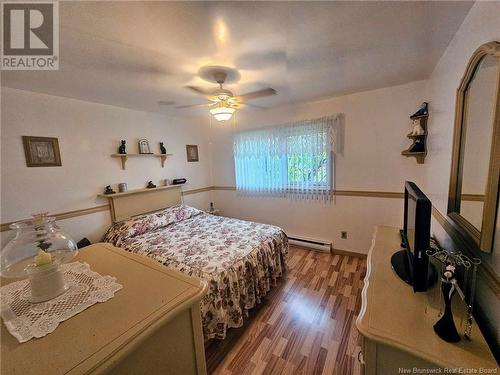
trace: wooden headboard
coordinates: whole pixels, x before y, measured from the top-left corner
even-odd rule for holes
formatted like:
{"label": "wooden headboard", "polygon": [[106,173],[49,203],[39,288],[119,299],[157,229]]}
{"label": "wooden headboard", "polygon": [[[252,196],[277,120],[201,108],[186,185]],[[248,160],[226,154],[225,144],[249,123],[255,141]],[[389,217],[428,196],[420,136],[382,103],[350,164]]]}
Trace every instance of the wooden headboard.
{"label": "wooden headboard", "polygon": [[181,192],[181,185],[173,185],[171,186],[165,186],[149,189],[142,189],[108,195],[101,194],[100,197],[108,198],[110,202],[111,217],[113,222],[117,222],[135,216],[180,204],[182,203]]}

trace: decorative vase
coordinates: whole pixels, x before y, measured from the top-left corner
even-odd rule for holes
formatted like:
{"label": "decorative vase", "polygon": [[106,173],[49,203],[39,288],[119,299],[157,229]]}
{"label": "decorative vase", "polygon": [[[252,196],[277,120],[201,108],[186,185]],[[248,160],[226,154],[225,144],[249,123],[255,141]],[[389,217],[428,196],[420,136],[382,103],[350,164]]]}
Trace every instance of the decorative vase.
{"label": "decorative vase", "polygon": [[15,236],[1,251],[0,270],[1,277],[12,278],[18,278],[29,277],[31,292],[30,301],[35,303],[49,300],[63,294],[67,289],[60,266],[74,258],[78,251],[76,243],[68,234],[64,232],[56,225],[54,217],[50,217],[44,214],[34,215],[32,219],[11,224],[10,228],[16,231]]}

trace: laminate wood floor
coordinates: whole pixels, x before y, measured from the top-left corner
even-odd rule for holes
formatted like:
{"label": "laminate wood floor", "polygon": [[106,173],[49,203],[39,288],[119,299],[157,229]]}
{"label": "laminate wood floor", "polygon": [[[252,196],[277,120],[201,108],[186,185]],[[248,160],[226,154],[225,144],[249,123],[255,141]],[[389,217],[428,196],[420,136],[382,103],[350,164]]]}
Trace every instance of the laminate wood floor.
{"label": "laminate wood floor", "polygon": [[228,330],[228,337],[224,340],[211,342],[206,349],[208,373],[222,375],[265,374],[337,374],[341,375],[360,374],[360,366],[357,357],[360,347],[360,339],[355,323],[361,304],[361,291],[366,270],[366,259],[351,256],[327,254],[298,248],[290,248],[288,263],[289,268],[285,276],[259,306],[251,310],[250,316],[243,328]]}

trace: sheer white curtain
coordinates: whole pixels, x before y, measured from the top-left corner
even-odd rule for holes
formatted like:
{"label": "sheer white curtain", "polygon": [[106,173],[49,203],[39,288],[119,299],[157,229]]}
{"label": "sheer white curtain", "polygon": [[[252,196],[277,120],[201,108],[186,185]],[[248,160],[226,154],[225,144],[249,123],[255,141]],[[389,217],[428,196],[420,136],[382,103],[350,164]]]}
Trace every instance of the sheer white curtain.
{"label": "sheer white curtain", "polygon": [[237,190],[241,193],[286,196],[292,196],[302,198],[331,199],[333,190],[334,145],[340,129],[341,114],[321,118],[296,122],[273,127],[264,128],[243,132],[235,135],[234,144],[234,152],[236,183]]}

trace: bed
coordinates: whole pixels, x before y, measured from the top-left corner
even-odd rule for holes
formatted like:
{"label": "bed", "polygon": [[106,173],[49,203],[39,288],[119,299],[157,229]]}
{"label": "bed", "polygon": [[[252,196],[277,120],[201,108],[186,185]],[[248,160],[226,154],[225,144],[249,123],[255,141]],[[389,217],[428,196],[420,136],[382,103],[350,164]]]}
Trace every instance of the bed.
{"label": "bed", "polygon": [[[152,191],[143,194],[133,193],[114,196],[111,200],[112,217],[115,222],[106,233],[103,240],[129,251],[152,258],[164,265],[189,275],[201,278],[208,284],[208,292],[201,302],[201,310],[204,335],[205,339],[224,339],[228,328],[241,327],[249,309],[254,308],[276,283],[286,270],[286,262],[288,251],[288,238],[280,227],[212,215],[180,203],[180,188],[177,192],[166,190],[158,195],[161,190],[156,190],[156,198]],[[141,213],[151,211],[159,206],[161,207],[152,213]],[[171,196],[179,193],[179,200]]]}

